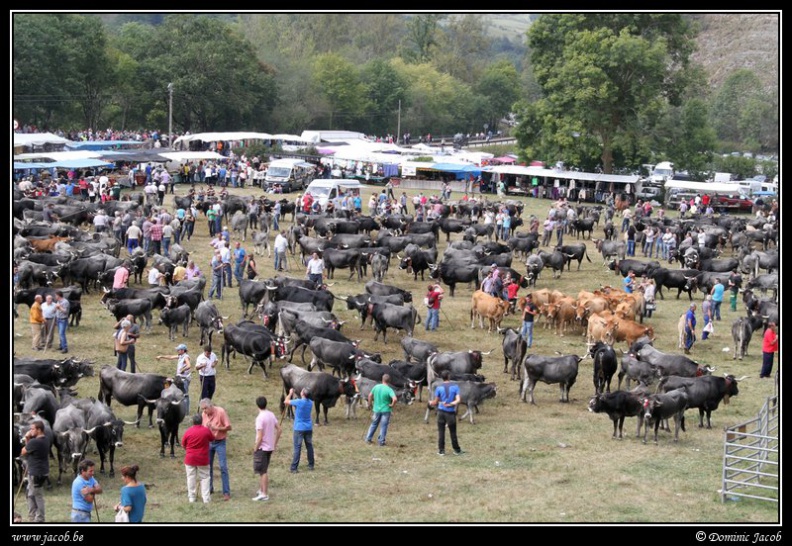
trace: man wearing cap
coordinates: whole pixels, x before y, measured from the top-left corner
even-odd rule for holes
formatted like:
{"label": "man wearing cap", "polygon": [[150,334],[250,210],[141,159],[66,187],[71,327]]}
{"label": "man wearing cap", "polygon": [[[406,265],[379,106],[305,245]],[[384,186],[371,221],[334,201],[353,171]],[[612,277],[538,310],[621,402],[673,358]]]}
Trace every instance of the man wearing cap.
{"label": "man wearing cap", "polygon": [[187,406],[189,409],[189,388],[191,377],[191,370],[192,368],[187,346],[185,344],[181,344],[176,347],[177,355],[157,355],[156,360],[177,360],[177,365],[176,376],[181,378],[184,384],[184,389],[185,397],[187,400]]}
{"label": "man wearing cap", "polygon": [[285,406],[290,406],[294,408],[293,443],[293,456],[290,468],[290,473],[297,473],[300,460],[302,443],[305,442],[308,460],[308,466],[309,470],[314,470],[314,451],[312,439],[312,428],[311,411],[313,403],[309,398],[310,393],[308,389],[303,388],[300,393],[300,399],[293,399],[295,393],[293,388],[291,388],[284,401]]}

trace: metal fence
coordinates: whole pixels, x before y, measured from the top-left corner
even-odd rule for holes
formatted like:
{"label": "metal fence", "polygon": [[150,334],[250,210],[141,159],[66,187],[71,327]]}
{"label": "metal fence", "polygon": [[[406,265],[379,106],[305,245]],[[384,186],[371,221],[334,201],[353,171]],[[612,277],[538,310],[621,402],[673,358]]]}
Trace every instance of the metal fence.
{"label": "metal fence", "polygon": [[740,497],[749,498],[779,503],[779,394],[768,398],[756,417],[743,423],[725,428],[722,486],[720,491],[721,501],[736,500]]}

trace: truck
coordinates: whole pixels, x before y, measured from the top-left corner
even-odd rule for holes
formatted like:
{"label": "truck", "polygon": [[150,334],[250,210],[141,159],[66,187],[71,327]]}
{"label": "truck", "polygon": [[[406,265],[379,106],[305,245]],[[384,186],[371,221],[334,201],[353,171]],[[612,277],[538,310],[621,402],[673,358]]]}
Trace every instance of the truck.
{"label": "truck", "polygon": [[315,177],[315,165],[304,161],[300,159],[286,158],[273,160],[269,163],[263,183],[263,188],[265,191],[276,190],[275,186],[279,185],[280,192],[285,193],[302,190]]}

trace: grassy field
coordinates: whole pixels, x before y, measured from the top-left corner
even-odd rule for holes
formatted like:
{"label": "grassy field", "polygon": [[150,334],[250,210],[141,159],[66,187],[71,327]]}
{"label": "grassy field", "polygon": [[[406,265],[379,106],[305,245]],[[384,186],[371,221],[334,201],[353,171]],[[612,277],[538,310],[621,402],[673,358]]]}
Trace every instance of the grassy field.
{"label": "grassy field", "polygon": [[[214,401],[228,411],[234,429],[229,434],[228,452],[232,499],[227,503],[216,493],[210,510],[187,502],[182,450],[177,447],[177,459],[159,458],[159,433],[155,429],[126,427],[124,448],[116,452],[116,469],[133,462],[141,466],[138,478],[149,486],[145,521],[160,523],[458,523],[689,523],[750,524],[779,522],[779,504],[750,500],[721,503],[718,493],[722,473],[723,427],[752,418],[773,390],[773,381],[758,379],[761,358],[760,339],[753,339],[746,361],[731,360],[729,325],[741,312],[723,311],[724,318],[709,341],[696,343],[692,357],[725,373],[751,376],[740,384],[740,395],[714,413],[712,430],[697,428],[697,411],[688,411],[687,429],[674,444],[670,434],[662,432],[658,446],[635,439],[635,418],[625,423],[626,439],[611,440],[612,425],[607,416],[589,413],[586,406],[593,391],[591,358],[583,361],[568,404],[560,404],[558,385],[537,385],[535,407],[519,401],[517,384],[504,375],[500,336],[469,327],[470,287],[458,285],[455,298],[444,298],[439,331],[426,333],[420,323],[414,337],[438,343],[442,350],[495,349],[485,360],[481,373],[498,384],[498,396],[485,402],[475,424],[460,421],[457,434],[466,455],[438,457],[435,417],[424,423],[425,403],[396,407],[385,448],[363,442],[370,414],[360,408],[356,419],[345,420],[343,403],[330,411],[330,425],[315,428],[316,472],[290,474],[291,422],[284,421],[284,433],[270,468],[270,502],[252,503],[258,481],[252,470],[251,445],[254,439],[255,397],[266,394],[275,413],[282,390],[277,362],[266,381],[259,370],[248,376],[246,362],[241,357],[219,371]],[[76,385],[81,397],[97,396],[99,367],[115,364],[111,335],[113,321],[95,293],[83,297],[83,322],[68,332],[71,354],[95,360],[96,376]],[[536,288],[551,287],[572,295],[607,284],[618,285],[621,279],[604,267],[592,244],[586,241],[591,260],[554,280],[544,271]],[[142,336],[136,351],[143,372],[174,374],[175,362],[154,360],[156,354],[174,354],[177,342],[169,342],[165,327],[155,325],[151,334]],[[666,296],[649,322],[655,328],[658,349],[676,353],[676,321],[689,302]],[[373,341],[373,330],[358,331],[357,318],[338,300],[334,311],[349,323],[343,329],[348,335],[363,339],[362,348],[383,352],[383,361],[404,358],[399,343],[402,334],[389,334],[387,344]],[[533,352],[545,355],[586,353],[584,338],[576,334],[561,336],[537,326]],[[48,522],[68,522],[70,503],[67,484],[46,492]],[[122,482],[118,470],[114,479],[96,474],[105,490],[99,501],[101,522],[110,522]],[[198,221],[194,238],[184,245],[205,272],[211,256],[206,220]],[[384,282],[412,290],[418,303],[427,284],[398,269],[394,259]],[[21,356],[42,356],[31,351],[26,306],[14,324],[14,351]],[[236,286],[225,292],[219,310],[235,322],[241,315]],[[342,270],[331,289],[338,296],[363,292],[362,283],[348,282]],[[550,200],[526,199],[525,218],[532,213],[544,219]],[[193,327],[186,341],[193,360],[199,355],[199,330]],[[257,260],[263,278],[274,275],[272,258]],[[133,421],[135,408],[112,405],[118,417]],[[194,410],[197,406],[199,388],[196,376],[191,389]],[[509,316],[502,326],[519,328],[519,317]],[[291,262],[294,276],[303,277],[304,270]],[[243,195],[259,194],[259,189],[234,190]],[[364,191],[364,204],[371,191],[379,193],[380,187]],[[216,490],[220,491],[220,476],[216,469]],[[188,187],[179,185],[177,192],[184,195]],[[602,236],[601,225],[594,236]]]}

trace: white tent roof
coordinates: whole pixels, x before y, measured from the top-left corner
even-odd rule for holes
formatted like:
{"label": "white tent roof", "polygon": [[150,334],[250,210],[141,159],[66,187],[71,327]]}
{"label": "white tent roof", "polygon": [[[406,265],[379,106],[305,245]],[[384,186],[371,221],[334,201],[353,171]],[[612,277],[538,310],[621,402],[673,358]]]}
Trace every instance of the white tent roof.
{"label": "white tent roof", "polygon": [[40,146],[46,144],[68,144],[72,142],[69,140],[51,133],[14,133],[14,147],[21,146]]}
{"label": "white tent roof", "polygon": [[597,181],[634,184],[641,178],[637,175],[619,175],[599,173],[592,173],[573,171],[565,171],[540,167],[530,167],[514,165],[497,166],[487,167],[483,170],[487,172],[493,172],[503,174],[512,174],[516,175],[545,177],[558,179],[588,181]]}
{"label": "white tent roof", "polygon": [[199,152],[186,151],[182,152],[165,152],[158,154],[173,161],[199,160],[202,159],[225,159],[225,157],[215,152],[207,151]]}
{"label": "white tent roof", "polygon": [[725,194],[735,194],[746,193],[745,189],[736,183],[727,183],[705,182],[676,180],[668,180],[665,184],[665,189],[679,189],[683,190]]}
{"label": "white tent roof", "polygon": [[65,161],[79,159],[88,159],[101,157],[101,153],[97,151],[82,150],[84,151],[45,152],[25,153],[13,156],[15,161],[29,159],[50,159],[56,161]]}
{"label": "white tent roof", "polygon": [[203,133],[198,133],[185,135],[178,138],[174,141],[174,146],[180,142],[188,142],[198,140],[206,142],[226,141],[249,140],[269,140],[275,137],[269,133],[253,132],[205,132]]}

